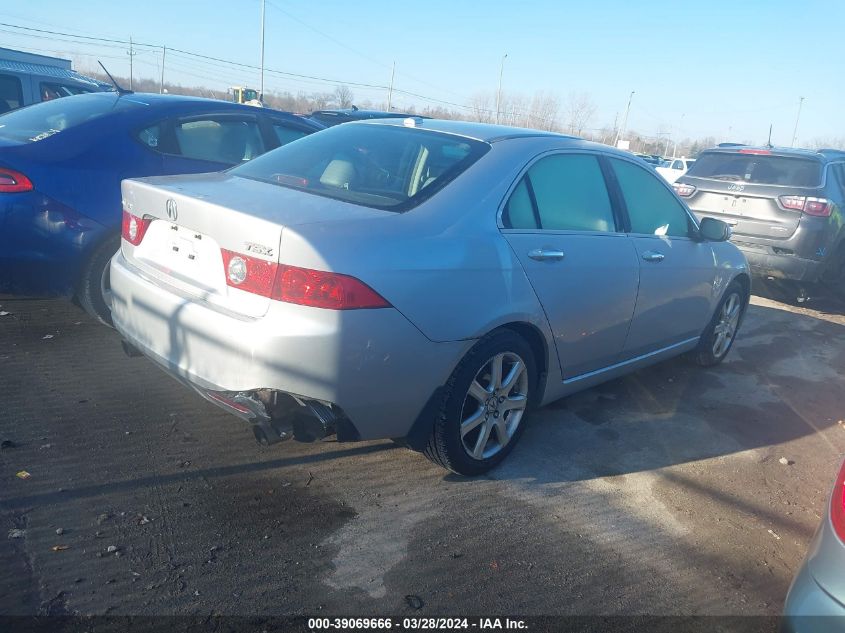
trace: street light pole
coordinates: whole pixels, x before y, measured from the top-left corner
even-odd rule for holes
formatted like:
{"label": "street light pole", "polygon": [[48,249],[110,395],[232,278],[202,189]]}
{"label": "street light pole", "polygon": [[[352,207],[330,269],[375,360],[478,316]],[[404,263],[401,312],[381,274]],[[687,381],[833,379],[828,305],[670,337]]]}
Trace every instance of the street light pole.
{"label": "street light pole", "polygon": [[793,135],[791,145],[793,148],[797,139],[797,133],[800,117],[803,102],[805,97],[801,96],[799,101],[799,105],[795,123]]}
{"label": "street light pole", "polygon": [[633,96],[636,91],[632,91],[629,96],[629,100],[628,101],[623,119],[623,123],[619,134],[614,144],[616,146],[619,140],[624,140],[623,138],[626,131],[628,118],[629,113]]}
{"label": "street light pole", "polygon": [[395,69],[395,62],[394,60],[392,67],[391,77],[388,94],[387,109],[388,113],[391,111],[392,97],[394,83]]}
{"label": "street light pole", "polygon": [[262,0],[261,13],[261,36],[260,40],[261,44],[260,63],[261,68],[260,73],[260,86],[259,99],[263,101],[264,93],[264,67],[265,45],[265,19],[266,1]]}
{"label": "street light pole", "polygon": [[681,115],[677,132],[673,149],[673,153],[672,158],[674,159],[675,158],[677,153],[678,139],[680,132],[683,119],[685,115],[686,114],[681,114]]}
{"label": "street light pole", "polygon": [[496,123],[498,124],[500,121],[500,108],[501,98],[502,84],[503,70],[505,59],[507,58],[507,54],[504,54],[501,60],[500,68],[500,72],[497,95],[496,104]]}

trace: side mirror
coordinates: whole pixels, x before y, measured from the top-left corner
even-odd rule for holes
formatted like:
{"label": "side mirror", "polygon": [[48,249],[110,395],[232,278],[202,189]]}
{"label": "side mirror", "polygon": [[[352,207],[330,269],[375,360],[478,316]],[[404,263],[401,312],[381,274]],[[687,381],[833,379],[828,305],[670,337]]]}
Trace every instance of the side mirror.
{"label": "side mirror", "polygon": [[717,242],[726,241],[731,237],[731,228],[726,222],[714,218],[706,217],[701,219],[699,226],[699,234],[704,240]]}

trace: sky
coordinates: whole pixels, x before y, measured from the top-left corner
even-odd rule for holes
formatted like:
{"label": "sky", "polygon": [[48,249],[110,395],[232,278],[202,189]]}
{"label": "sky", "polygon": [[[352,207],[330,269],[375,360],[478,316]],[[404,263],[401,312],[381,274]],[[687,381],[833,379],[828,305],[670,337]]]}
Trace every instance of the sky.
{"label": "sky", "polygon": [[[712,136],[718,141],[765,143],[771,126],[774,144],[790,145],[802,96],[797,145],[824,139],[845,138],[845,69],[840,52],[841,28],[845,20],[845,0],[712,0],[705,2],[634,0],[538,0],[530,2],[429,0],[423,3],[374,0],[266,0],[265,69],[325,79],[317,80],[265,72],[265,91],[330,92],[340,83],[348,84],[357,100],[385,101],[387,89],[356,85],[388,86],[395,61],[395,88],[421,96],[394,94],[396,107],[455,104],[468,105],[479,92],[495,96],[501,71],[503,93],[530,97],[539,91],[557,95],[564,104],[571,94],[588,94],[597,108],[587,127],[612,126],[616,116],[621,123],[632,90],[628,127],[645,135],[679,139]],[[258,67],[260,60],[261,1],[137,0],[0,0],[0,46],[74,58],[78,66],[94,67],[98,58],[115,74],[129,76],[128,46],[22,30],[18,27],[155,44]],[[165,81],[222,90],[233,85],[259,86],[259,70],[234,67],[169,51],[165,58]],[[161,49],[138,46],[134,58],[134,76],[158,78],[161,70]]]}

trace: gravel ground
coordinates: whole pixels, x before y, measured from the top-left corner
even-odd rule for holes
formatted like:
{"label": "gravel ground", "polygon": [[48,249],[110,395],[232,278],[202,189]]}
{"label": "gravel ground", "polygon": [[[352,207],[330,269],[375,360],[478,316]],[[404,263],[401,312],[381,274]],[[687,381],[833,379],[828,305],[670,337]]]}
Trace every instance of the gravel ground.
{"label": "gravel ground", "polygon": [[820,517],[845,441],[845,321],[842,305],[828,299],[799,308],[756,296],[736,345],[724,365],[705,371],[677,359],[567,398],[535,412],[518,447],[505,463],[485,478],[467,479],[447,474],[418,455],[387,442],[256,445],[247,426],[191,393],[143,359],[124,357],[117,336],[65,302],[0,298],[0,360],[0,439],[15,443],[0,452],[0,614],[216,614],[247,615],[626,614],[776,615]]}

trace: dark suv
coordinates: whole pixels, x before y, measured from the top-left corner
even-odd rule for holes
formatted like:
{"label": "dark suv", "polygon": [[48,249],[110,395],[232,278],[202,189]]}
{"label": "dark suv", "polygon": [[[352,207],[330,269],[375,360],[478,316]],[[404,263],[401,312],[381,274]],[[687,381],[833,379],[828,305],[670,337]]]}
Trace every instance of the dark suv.
{"label": "dark suv", "polygon": [[679,178],[673,186],[697,216],[721,219],[732,226],[732,240],[745,254],[753,272],[763,276],[812,284],[819,281],[837,285],[841,290],[845,281],[845,151],[736,146],[705,150],[686,174]]}

